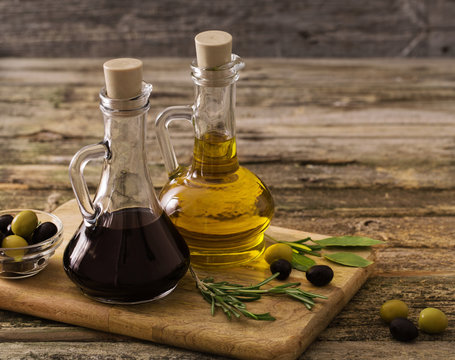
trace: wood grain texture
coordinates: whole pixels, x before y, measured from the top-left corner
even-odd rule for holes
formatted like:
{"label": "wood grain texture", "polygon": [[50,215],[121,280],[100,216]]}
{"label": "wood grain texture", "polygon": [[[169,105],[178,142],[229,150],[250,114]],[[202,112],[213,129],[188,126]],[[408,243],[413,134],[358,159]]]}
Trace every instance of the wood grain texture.
{"label": "wood grain texture", "polygon": [[320,1],[316,0],[251,0],[247,1],[227,0],[218,2],[173,0],[169,1],[94,1],[86,0],[58,2],[47,0],[17,2],[2,0],[0,4],[0,30],[2,37],[0,56],[53,57],[194,56],[193,38],[198,32],[214,28],[229,31],[234,35],[234,52],[248,56],[289,57],[319,57],[454,56],[455,50],[453,18],[455,14],[455,4],[449,0],[419,1],[410,0],[364,1],[349,0],[341,2],[337,0]]}
{"label": "wood grain texture", "polygon": [[[306,281],[303,272],[294,271],[288,281],[293,282],[304,282],[306,290],[326,295],[329,299],[318,301],[312,311],[308,311],[300,302],[275,296],[262,298],[260,303],[248,305],[250,311],[261,313],[270,311],[277,320],[272,323],[251,321],[244,319],[230,321],[219,311],[211,318],[209,307],[196,289],[192,278],[187,274],[173,293],[161,300],[148,304],[124,306],[114,306],[97,303],[83,296],[80,291],[67,277],[62,267],[62,255],[67,243],[80,224],[81,218],[76,201],[72,200],[56,209],[54,213],[63,221],[65,239],[46,269],[34,277],[19,282],[0,280],[0,307],[7,310],[20,312],[89,328],[190,349],[245,359],[296,359],[353,296],[363,284],[372,270],[372,266],[365,268],[345,267],[330,263],[335,275],[330,285],[323,288],[316,288]],[[210,272],[216,279],[247,284],[256,283],[269,276],[269,265],[261,258],[244,266]],[[272,226],[268,233],[278,239],[294,240],[310,236],[315,240],[325,237]],[[372,250],[358,250],[359,255],[372,259]],[[328,264],[324,259],[317,259],[317,264]],[[204,277],[204,271],[197,271]]]}
{"label": "wood grain texture", "polygon": [[[455,245],[454,211],[455,167],[453,154],[455,149],[455,80],[452,61],[411,59],[341,60],[247,59],[247,65],[238,82],[236,115],[239,157],[242,163],[255,172],[270,186],[278,209],[272,223],[277,226],[330,235],[365,235],[387,241],[376,250],[377,262],[374,275],[304,353],[301,359],[402,359],[407,351],[413,359],[449,358],[453,352],[455,313],[454,271]],[[26,207],[53,210],[73,197],[66,168],[73,154],[84,145],[97,142],[102,138],[103,126],[97,95],[102,84],[101,59],[0,59],[0,208]],[[108,334],[7,311],[0,311],[1,358],[72,358],[115,359],[130,358],[184,359],[213,358],[199,353]],[[152,119],[166,106],[192,103],[193,91],[188,67],[189,59],[145,59],[145,78],[154,84],[148,142],[149,167],[157,190],[166,179],[152,127]],[[432,336],[421,333],[417,342],[408,346],[393,341],[376,314],[381,303],[390,298],[403,298],[411,308],[413,322],[425,306],[441,307],[449,317],[449,329],[441,335]],[[170,129],[179,161],[186,164],[191,157],[192,129],[179,125]],[[100,164],[91,164],[85,169],[92,192],[99,179]],[[447,16],[438,20],[450,25],[450,10],[445,9]],[[444,2],[432,1],[439,6]]]}

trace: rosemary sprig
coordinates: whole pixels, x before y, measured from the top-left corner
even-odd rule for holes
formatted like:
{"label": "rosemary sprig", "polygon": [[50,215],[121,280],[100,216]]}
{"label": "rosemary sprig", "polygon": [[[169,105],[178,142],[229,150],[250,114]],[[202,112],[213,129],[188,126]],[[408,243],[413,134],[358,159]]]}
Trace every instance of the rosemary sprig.
{"label": "rosemary sprig", "polygon": [[274,321],[275,319],[270,313],[256,314],[247,310],[245,302],[255,301],[260,299],[264,295],[275,295],[284,294],[302,302],[309,310],[315,305],[314,298],[318,298],[327,299],[327,297],[322,295],[307,292],[299,288],[300,282],[288,283],[265,289],[260,288],[265,285],[277,277],[280,273],[276,273],[256,285],[246,286],[231,283],[224,281],[215,283],[213,278],[208,278],[201,280],[190,265],[190,272],[196,282],[196,285],[202,296],[211,306],[211,314],[213,316],[217,307],[221,308],[225,314],[230,320],[233,316],[238,318],[242,315],[255,320]]}

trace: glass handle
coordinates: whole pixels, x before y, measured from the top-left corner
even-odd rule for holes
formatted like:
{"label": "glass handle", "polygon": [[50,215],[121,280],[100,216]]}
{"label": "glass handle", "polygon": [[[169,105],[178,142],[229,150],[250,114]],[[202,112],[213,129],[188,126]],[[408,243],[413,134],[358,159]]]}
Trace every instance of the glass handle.
{"label": "glass handle", "polygon": [[169,124],[174,120],[186,120],[191,123],[192,120],[193,110],[192,106],[173,106],[167,108],[158,115],[155,122],[158,141],[168,175],[170,177],[178,171],[179,167],[175,152],[170,140],[169,129]]}
{"label": "glass handle", "polygon": [[83,218],[89,222],[93,223],[96,219],[98,213],[94,206],[89,194],[88,187],[83,175],[84,169],[88,162],[102,157],[106,157],[109,153],[109,150],[105,144],[101,143],[90,145],[84,147],[75,154],[71,161],[69,168],[69,173],[72,187]]}

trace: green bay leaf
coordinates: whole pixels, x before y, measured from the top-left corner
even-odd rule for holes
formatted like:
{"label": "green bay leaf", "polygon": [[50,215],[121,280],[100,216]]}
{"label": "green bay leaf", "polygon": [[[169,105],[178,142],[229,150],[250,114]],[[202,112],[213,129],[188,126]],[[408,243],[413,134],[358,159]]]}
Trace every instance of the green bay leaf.
{"label": "green bay leaf", "polygon": [[293,258],[291,263],[292,267],[300,271],[306,272],[306,271],[314,265],[315,265],[315,261],[312,259],[306,256],[300,254],[294,253],[293,254]]}
{"label": "green bay leaf", "polygon": [[339,237],[332,237],[320,240],[312,240],[316,243],[320,245],[325,247],[330,246],[368,246],[380,244],[384,243],[383,241],[372,239],[372,238],[356,236],[341,236]]}
{"label": "green bay leaf", "polygon": [[323,256],[327,259],[333,262],[347,266],[356,267],[365,267],[373,263],[373,262],[362,257],[356,254],[347,252],[337,252],[339,253],[324,254]]}

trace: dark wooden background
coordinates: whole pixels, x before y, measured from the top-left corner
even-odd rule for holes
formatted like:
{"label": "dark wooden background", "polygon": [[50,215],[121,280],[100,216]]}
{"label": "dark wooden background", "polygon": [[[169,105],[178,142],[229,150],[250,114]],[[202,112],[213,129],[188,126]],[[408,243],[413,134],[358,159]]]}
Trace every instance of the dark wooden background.
{"label": "dark wooden background", "polygon": [[214,28],[229,31],[235,38],[234,51],[245,57],[446,57],[455,56],[455,0],[449,0],[229,0],[216,1],[198,0],[157,0],[153,1],[125,0],[0,0],[0,57],[114,57],[123,56],[146,57],[169,56],[194,57],[193,38],[198,32]]}

